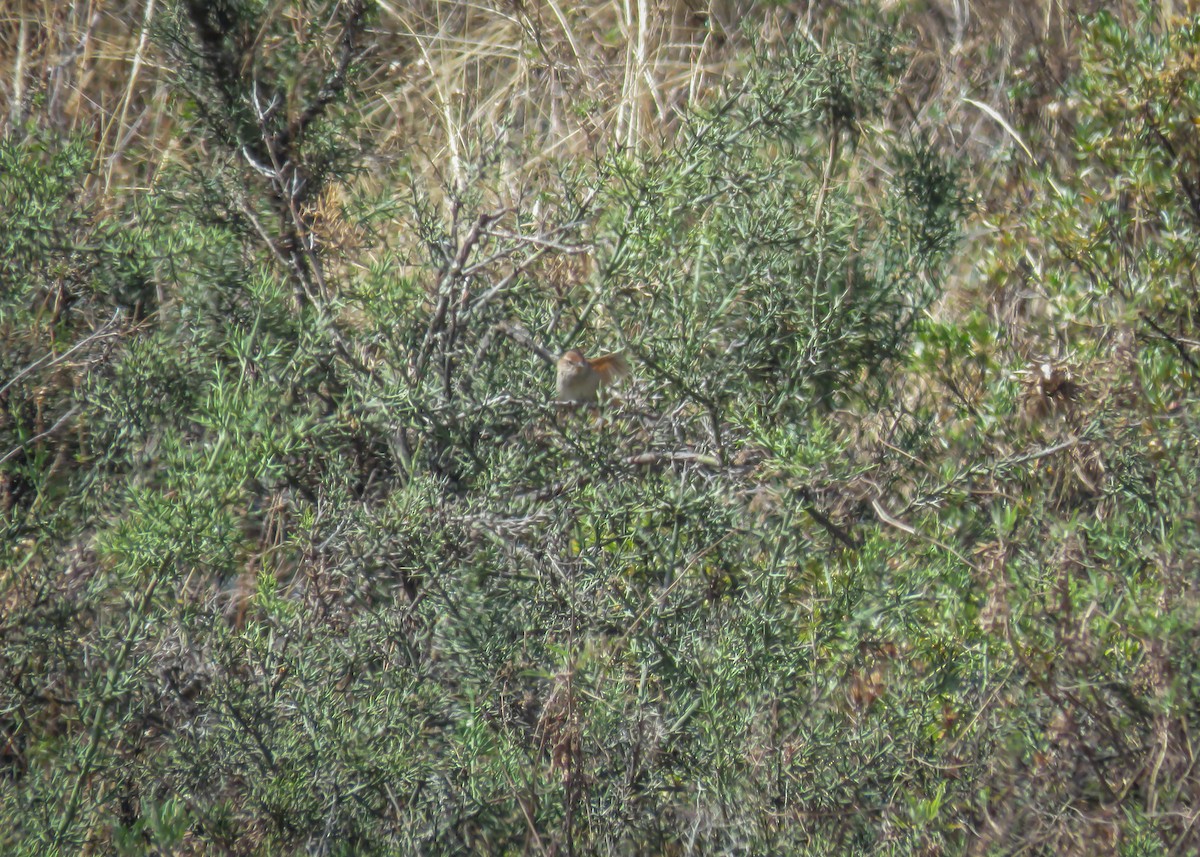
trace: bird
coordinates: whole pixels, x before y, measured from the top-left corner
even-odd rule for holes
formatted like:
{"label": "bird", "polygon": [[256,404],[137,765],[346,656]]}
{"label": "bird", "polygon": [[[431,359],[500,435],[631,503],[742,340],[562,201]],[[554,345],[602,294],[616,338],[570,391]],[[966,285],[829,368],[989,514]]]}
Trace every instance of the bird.
{"label": "bird", "polygon": [[600,388],[609,385],[630,373],[629,365],[621,354],[615,353],[588,359],[576,348],[565,352],[557,361],[557,395],[560,402],[580,404],[593,404],[597,402]]}

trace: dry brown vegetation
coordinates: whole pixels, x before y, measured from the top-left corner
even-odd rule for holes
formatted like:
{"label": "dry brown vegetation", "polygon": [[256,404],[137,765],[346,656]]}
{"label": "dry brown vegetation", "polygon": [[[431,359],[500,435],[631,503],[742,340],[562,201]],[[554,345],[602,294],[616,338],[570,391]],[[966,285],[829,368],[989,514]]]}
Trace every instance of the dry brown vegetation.
{"label": "dry brown vegetation", "polygon": [[[568,158],[594,158],[613,148],[640,150],[669,146],[681,110],[702,103],[736,76],[747,46],[746,32],[762,43],[799,36],[819,46],[848,11],[840,4],[675,3],[619,2],[568,7],[557,3],[483,5],[454,3],[381,4],[372,26],[366,99],[359,106],[373,158],[409,160],[441,182],[461,181],[467,152],[499,137],[515,141],[525,156],[506,165],[505,175],[514,190],[537,180],[545,163]],[[1058,93],[1076,60],[1077,18],[1095,4],[946,3],[917,6],[900,3],[883,7],[897,29],[909,35],[899,93],[885,121],[889,130],[902,133],[935,126],[952,152],[998,168],[973,174],[980,193],[1002,210],[1014,179],[1006,167],[1023,149],[1014,127],[1040,129],[1038,158],[1061,134],[1071,112]],[[179,130],[171,91],[164,84],[164,59],[150,38],[160,3],[8,3],[0,20],[0,76],[6,101],[5,128],[33,117],[58,129],[93,135],[106,191],[145,186],[172,158],[191,164],[200,154]],[[297,32],[309,25],[302,10],[279,4],[271,14],[292,21]]]}

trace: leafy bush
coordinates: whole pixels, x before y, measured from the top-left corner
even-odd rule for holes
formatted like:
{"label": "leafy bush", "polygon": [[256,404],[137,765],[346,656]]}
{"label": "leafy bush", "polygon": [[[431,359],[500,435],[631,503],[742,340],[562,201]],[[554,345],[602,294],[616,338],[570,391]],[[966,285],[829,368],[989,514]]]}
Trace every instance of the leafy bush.
{"label": "leafy bush", "polygon": [[[881,370],[903,352],[915,322],[940,291],[940,267],[953,244],[962,198],[949,166],[926,144],[899,146],[889,137],[858,143],[864,128],[878,118],[894,62],[888,44],[858,50],[849,45],[823,53],[799,42],[752,63],[743,82],[720,94],[711,109],[684,122],[677,144],[644,163],[616,161],[611,188],[614,196],[604,283],[611,289],[610,310],[641,361],[677,395],[703,408],[719,423],[736,411],[742,420],[798,419],[815,404],[827,407],[850,400],[857,381]],[[889,191],[877,190],[878,176],[864,161],[881,156],[893,160]]]}

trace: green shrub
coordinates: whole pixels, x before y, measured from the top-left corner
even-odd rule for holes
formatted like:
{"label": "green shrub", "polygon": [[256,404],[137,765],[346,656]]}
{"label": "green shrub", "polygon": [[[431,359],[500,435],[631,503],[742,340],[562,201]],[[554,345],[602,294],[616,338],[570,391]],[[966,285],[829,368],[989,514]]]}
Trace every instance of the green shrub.
{"label": "green shrub", "polygon": [[[685,119],[677,144],[646,161],[614,159],[604,270],[608,309],[649,374],[675,396],[703,408],[713,420],[796,420],[817,405],[828,410],[866,390],[860,382],[877,374],[903,353],[915,322],[940,291],[940,267],[953,245],[963,198],[949,166],[926,142],[905,146],[885,136],[866,140],[888,88],[891,53],[886,43],[859,50],[847,45],[823,53],[797,42],[749,65],[744,82],[721,93],[710,110]],[[892,175],[886,190],[865,162],[872,157],[890,158]]]}

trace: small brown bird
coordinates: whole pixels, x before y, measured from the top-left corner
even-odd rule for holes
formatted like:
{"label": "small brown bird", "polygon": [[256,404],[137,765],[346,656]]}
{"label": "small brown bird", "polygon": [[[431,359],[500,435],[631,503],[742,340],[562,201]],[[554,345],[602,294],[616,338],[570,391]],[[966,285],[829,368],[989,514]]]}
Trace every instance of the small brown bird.
{"label": "small brown bird", "polygon": [[615,353],[591,359],[586,358],[579,350],[572,349],[562,355],[557,364],[557,395],[559,401],[574,403],[597,403],[599,390],[603,386],[608,386],[618,379],[627,376],[630,372],[628,364],[620,354]]}

